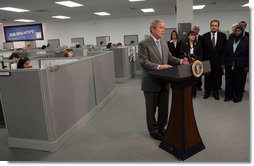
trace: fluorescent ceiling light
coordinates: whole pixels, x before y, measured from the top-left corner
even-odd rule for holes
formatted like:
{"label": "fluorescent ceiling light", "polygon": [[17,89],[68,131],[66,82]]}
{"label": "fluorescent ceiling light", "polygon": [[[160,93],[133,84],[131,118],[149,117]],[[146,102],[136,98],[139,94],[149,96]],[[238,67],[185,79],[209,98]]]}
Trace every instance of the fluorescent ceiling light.
{"label": "fluorescent ceiling light", "polygon": [[2,7],[4,8],[0,8],[0,10],[3,10],[15,12],[28,12],[29,10],[17,8],[11,7]]}
{"label": "fluorescent ceiling light", "polygon": [[64,16],[58,15],[60,16],[52,16],[52,18],[61,19],[70,19],[72,17]]}
{"label": "fluorescent ceiling light", "polygon": [[103,16],[112,15],[110,13],[104,12],[95,12],[94,14],[101,16]]}
{"label": "fluorescent ceiling light", "polygon": [[154,9],[152,8],[147,8],[145,9],[141,9],[141,11],[145,13],[154,12]]}
{"label": "fluorescent ceiling light", "polygon": [[146,0],[129,0],[129,2],[135,2],[144,1]]}
{"label": "fluorescent ceiling light", "polygon": [[246,4],[241,6],[244,7],[249,7],[249,3]]}
{"label": "fluorescent ceiling light", "polygon": [[54,2],[57,4],[69,7],[79,7],[84,5],[71,1],[60,1],[58,2]]}
{"label": "fluorescent ceiling light", "polygon": [[206,6],[204,5],[194,5],[193,8],[193,10],[200,10],[204,8]]}
{"label": "fluorescent ceiling light", "polygon": [[13,21],[22,22],[35,22],[35,20],[23,19],[16,19]]}

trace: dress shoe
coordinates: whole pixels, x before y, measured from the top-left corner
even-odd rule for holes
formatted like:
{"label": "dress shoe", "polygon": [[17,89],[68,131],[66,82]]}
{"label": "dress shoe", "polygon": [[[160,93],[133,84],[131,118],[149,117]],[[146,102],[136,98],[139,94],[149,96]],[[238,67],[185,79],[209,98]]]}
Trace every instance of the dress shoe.
{"label": "dress shoe", "polygon": [[204,94],[203,99],[207,99],[210,95],[208,94]]}
{"label": "dress shoe", "polygon": [[159,133],[163,136],[164,136],[166,131],[163,127],[163,129],[159,129]]}
{"label": "dress shoe", "polygon": [[240,99],[234,99],[233,102],[236,103],[240,102],[242,100]]}
{"label": "dress shoe", "polygon": [[163,138],[163,136],[158,132],[154,133],[150,133],[150,136],[157,140],[160,140],[160,142]]}
{"label": "dress shoe", "polygon": [[2,121],[0,123],[0,128],[5,128],[5,123],[6,122]]}
{"label": "dress shoe", "polygon": [[215,94],[217,95],[213,95],[213,96],[215,100],[219,100],[219,95]]}
{"label": "dress shoe", "polygon": [[230,101],[231,99],[227,97],[225,97],[224,102]]}

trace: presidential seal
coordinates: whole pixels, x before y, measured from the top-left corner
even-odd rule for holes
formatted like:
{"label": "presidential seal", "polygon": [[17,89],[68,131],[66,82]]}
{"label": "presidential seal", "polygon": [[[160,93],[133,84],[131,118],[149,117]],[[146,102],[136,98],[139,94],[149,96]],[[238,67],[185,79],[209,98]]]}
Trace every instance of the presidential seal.
{"label": "presidential seal", "polygon": [[202,76],[203,72],[203,63],[199,60],[195,60],[192,65],[191,67],[192,73],[195,77],[199,77]]}

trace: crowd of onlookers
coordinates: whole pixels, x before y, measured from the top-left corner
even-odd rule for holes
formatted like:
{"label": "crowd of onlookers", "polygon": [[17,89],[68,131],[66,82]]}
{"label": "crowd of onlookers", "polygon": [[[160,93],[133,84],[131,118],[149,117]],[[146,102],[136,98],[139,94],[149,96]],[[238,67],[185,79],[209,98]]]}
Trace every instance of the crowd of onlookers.
{"label": "crowd of onlookers", "polygon": [[[187,56],[189,56],[195,59],[206,61],[206,60],[210,61],[211,68],[211,72],[204,76],[204,94],[203,99],[207,99],[212,94],[216,101],[220,99],[219,95],[219,91],[222,90],[222,76],[225,75],[225,96],[224,101],[226,102],[231,100],[236,103],[241,101],[243,97],[244,90],[247,74],[249,70],[249,33],[245,31],[247,24],[245,21],[241,21],[232,25],[232,33],[230,33],[228,39],[225,34],[220,31],[220,22],[217,20],[212,20],[210,23],[210,31],[203,34],[204,35],[199,34],[201,28],[197,25],[194,25],[192,29],[188,34],[186,40],[184,41],[179,40],[178,36],[177,31],[172,31],[170,37],[170,41],[168,41],[168,47],[173,56],[180,58]],[[194,78],[192,86],[192,97],[195,98],[197,90],[202,90],[202,78]]]}

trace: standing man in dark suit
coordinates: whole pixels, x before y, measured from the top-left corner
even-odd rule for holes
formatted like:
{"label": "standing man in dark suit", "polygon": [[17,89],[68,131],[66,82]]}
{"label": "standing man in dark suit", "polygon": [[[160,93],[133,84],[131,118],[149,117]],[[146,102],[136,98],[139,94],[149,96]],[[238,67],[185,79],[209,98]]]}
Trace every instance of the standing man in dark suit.
{"label": "standing man in dark suit", "polygon": [[[143,69],[142,78],[141,88],[144,92],[146,107],[146,115],[147,127],[150,134],[153,138],[161,141],[165,132],[165,127],[167,123],[168,115],[169,89],[169,85],[167,81],[161,79],[150,77],[147,72],[153,70],[159,70],[172,67],[171,65],[189,64],[187,58],[181,59],[172,56],[172,55],[169,51],[167,44],[159,39],[163,37],[165,30],[165,26],[164,21],[160,20],[154,20],[150,26],[150,30],[151,36],[150,36],[139,43],[138,48],[139,57],[139,61]],[[156,109],[158,112],[158,118],[155,117]]]}
{"label": "standing man in dark suit", "polygon": [[[200,27],[198,25],[194,25],[192,29],[192,31],[194,31],[196,36],[196,40],[199,42],[201,42],[202,37],[203,36],[199,34],[200,30]],[[197,90],[202,90],[201,86],[202,88],[202,76],[198,78],[197,79]],[[203,53],[201,51],[201,57]],[[203,58],[199,59],[202,60],[202,59]]]}
{"label": "standing man in dark suit", "polygon": [[214,96],[215,100],[219,100],[219,89],[221,85],[222,79],[222,73],[223,73],[220,62],[221,62],[221,58],[223,53],[224,47],[226,43],[226,36],[224,33],[220,32],[219,31],[220,22],[217,20],[212,20],[210,23],[210,32],[205,33],[202,37],[201,43],[203,51],[203,60],[209,60],[210,62],[211,67],[211,71],[209,74],[205,75],[205,84],[204,82],[205,92],[203,98],[206,99],[209,97],[211,92],[213,93],[213,98]]}
{"label": "standing man in dark suit", "polygon": [[249,38],[249,33],[245,31],[246,27],[247,27],[247,23],[244,21],[240,21],[239,25],[243,27],[244,30],[242,34],[243,37]]}

